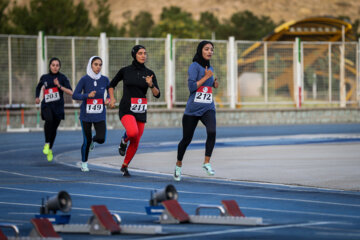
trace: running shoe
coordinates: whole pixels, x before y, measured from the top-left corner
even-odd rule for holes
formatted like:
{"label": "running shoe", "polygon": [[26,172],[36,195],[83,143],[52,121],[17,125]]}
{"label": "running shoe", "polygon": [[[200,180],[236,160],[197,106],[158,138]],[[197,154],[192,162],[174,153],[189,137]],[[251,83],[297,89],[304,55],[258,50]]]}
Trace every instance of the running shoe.
{"label": "running shoe", "polygon": [[173,176],[175,181],[180,181],[181,179],[181,167],[177,166],[175,166],[174,176]]}
{"label": "running shoe", "polygon": [[51,149],[49,149],[47,156],[48,163],[49,161],[50,163],[53,159],[53,154]]}
{"label": "running shoe", "polygon": [[122,173],[124,177],[130,177],[131,176],[129,172],[128,173],[128,168],[126,167],[122,167],[120,170]]}
{"label": "running shoe", "polygon": [[207,174],[212,176],[213,174],[214,176],[215,172],[212,168],[210,163],[205,163],[207,164],[203,164],[203,168],[206,172]]}
{"label": "running shoe", "polygon": [[121,140],[118,150],[120,155],[123,156],[125,156],[126,151],[127,147],[127,143],[125,141],[125,135],[124,135]]}
{"label": "running shoe", "polygon": [[48,155],[49,153],[50,148],[49,144],[45,144],[43,150],[43,154]]}
{"label": "running shoe", "polygon": [[95,146],[95,144],[93,140],[92,139],[89,150],[92,151],[94,150]]}
{"label": "running shoe", "polygon": [[87,162],[82,162],[81,165],[81,171],[84,172],[88,172],[89,170]]}

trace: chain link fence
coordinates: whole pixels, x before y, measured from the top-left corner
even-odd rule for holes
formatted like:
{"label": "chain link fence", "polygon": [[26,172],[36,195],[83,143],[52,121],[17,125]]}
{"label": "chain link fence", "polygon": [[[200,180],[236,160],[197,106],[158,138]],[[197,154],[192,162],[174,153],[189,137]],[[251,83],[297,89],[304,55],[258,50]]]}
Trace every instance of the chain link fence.
{"label": "chain link fence", "polygon": [[[218,78],[220,85],[215,91],[214,98],[217,106],[221,108],[230,108],[231,94],[235,94],[235,107],[239,108],[246,107],[250,108],[294,106],[296,76],[295,69],[296,57],[294,51],[296,47],[294,42],[280,42],[236,41],[234,50],[229,48],[229,41],[214,40],[214,54],[211,63],[214,68],[214,76]],[[325,106],[338,107],[341,100],[340,86],[342,77],[341,72],[343,68],[347,106],[358,106],[359,100],[359,44],[355,42],[301,42],[302,102],[305,107],[321,107]],[[148,91],[149,105],[156,108],[163,108],[167,106],[167,91],[173,91],[171,96],[172,106],[184,106],[188,100],[187,72],[200,40],[188,39],[174,39],[169,42],[165,39],[143,38],[107,38],[106,53],[108,66],[104,66],[110,80],[116,75],[120,68],[132,64],[131,50],[134,45],[141,44],[147,48],[148,58],[146,66],[155,72],[159,85],[161,93],[160,99],[155,99]],[[28,107],[35,107],[35,90],[40,74],[38,66],[40,56],[38,36],[0,35],[0,68],[2,73],[0,77],[0,105],[4,107],[15,104],[22,104]],[[44,41],[44,59],[46,73],[48,69],[48,61],[53,57],[58,57],[62,62],[61,70],[69,79],[74,89],[81,77],[86,74],[86,68],[89,58],[94,55],[99,55],[101,42],[99,37],[65,37],[45,36]],[[233,62],[236,66],[236,78],[232,80],[229,74],[229,67]],[[122,82],[120,82],[115,92],[116,100],[120,99],[122,95]],[[77,103],[66,95],[65,102],[67,106],[73,106]],[[229,59],[230,52],[235,53],[235,59]],[[340,49],[343,44],[345,50],[343,54]],[[235,85],[236,91],[232,91],[231,87]],[[167,51],[171,51],[169,60]],[[340,63],[343,56],[344,64]],[[171,69],[171,75],[166,74]]]}

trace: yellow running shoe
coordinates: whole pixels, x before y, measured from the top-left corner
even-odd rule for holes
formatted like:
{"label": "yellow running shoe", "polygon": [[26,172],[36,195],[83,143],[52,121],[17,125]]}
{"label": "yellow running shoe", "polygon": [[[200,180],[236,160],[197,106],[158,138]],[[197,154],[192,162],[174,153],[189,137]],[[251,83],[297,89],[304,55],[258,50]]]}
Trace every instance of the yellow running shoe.
{"label": "yellow running shoe", "polygon": [[43,154],[48,155],[49,153],[50,147],[49,149],[49,144],[45,144],[43,150]]}
{"label": "yellow running shoe", "polygon": [[53,159],[53,154],[51,149],[49,149],[49,153],[47,154],[47,158],[48,162],[51,162]]}

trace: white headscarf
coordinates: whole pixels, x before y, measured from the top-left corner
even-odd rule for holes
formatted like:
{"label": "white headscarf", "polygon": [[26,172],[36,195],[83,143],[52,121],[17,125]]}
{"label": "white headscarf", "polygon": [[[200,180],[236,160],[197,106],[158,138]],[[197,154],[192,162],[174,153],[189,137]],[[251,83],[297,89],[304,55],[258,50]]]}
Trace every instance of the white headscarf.
{"label": "white headscarf", "polygon": [[87,75],[91,77],[93,79],[97,80],[101,78],[101,70],[98,74],[94,73],[94,72],[91,67],[92,60],[96,57],[100,58],[101,59],[100,57],[96,56],[92,56],[89,60],[87,67]]}

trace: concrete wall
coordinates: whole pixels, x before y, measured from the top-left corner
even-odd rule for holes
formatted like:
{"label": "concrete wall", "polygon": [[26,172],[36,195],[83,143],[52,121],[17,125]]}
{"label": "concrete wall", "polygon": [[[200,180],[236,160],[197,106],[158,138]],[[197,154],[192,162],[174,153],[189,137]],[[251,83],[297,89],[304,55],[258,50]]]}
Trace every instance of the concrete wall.
{"label": "concrete wall", "polygon": [[[360,108],[335,108],[327,109],[306,109],[256,110],[217,110],[217,126],[233,126],[256,125],[301,124],[316,124],[339,123],[360,123]],[[162,109],[148,110],[148,118],[147,127],[181,127],[182,116],[185,109],[176,109],[172,110]],[[80,125],[75,112],[80,112],[77,110],[66,110],[66,120],[61,122],[61,127],[66,128],[74,128],[79,129]],[[24,112],[24,128],[36,128],[37,124],[37,112],[33,110],[28,110]],[[107,114],[107,124],[109,128],[123,129],[118,116],[118,110],[110,110]],[[21,111],[14,110],[10,112],[10,128],[21,128]],[[0,111],[0,131],[3,132],[7,130],[7,117],[5,111]],[[42,129],[44,121],[40,120],[39,128]]]}

